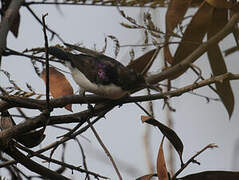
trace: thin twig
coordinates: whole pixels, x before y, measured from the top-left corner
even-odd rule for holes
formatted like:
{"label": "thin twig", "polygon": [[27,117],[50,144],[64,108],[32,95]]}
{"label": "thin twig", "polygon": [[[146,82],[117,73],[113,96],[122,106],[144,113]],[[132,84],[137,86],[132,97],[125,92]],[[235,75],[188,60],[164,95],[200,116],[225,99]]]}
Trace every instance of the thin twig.
{"label": "thin twig", "polygon": [[[26,2],[25,4],[24,4],[29,11],[38,22],[43,26],[44,26],[43,23],[34,12],[28,5]],[[60,35],[56,33],[56,32],[52,30],[47,26],[44,27],[48,30],[48,31],[52,33],[52,38],[50,39],[53,39],[54,35],[63,43],[64,43],[64,41],[60,36]]]}
{"label": "thin twig", "polygon": [[44,38],[45,42],[45,46],[46,62],[46,109],[50,111],[49,100],[50,102],[49,93],[50,86],[49,79],[49,60],[48,45],[48,39],[46,31],[46,27],[45,18],[48,14],[46,14],[42,16],[43,26]]}
{"label": "thin twig", "polygon": [[[81,144],[77,138],[75,139],[80,148],[80,149],[82,156],[83,165],[85,170],[88,171],[86,160],[86,158],[84,150]],[[90,180],[90,178],[89,174],[86,174],[86,178],[84,179]]]}
{"label": "thin twig", "polygon": [[[72,134],[70,135],[72,136],[62,138],[61,140],[56,141],[41,149],[35,152],[34,155],[28,156],[31,157],[36,156],[36,154],[40,154],[49,150],[72,139],[86,131],[90,126],[91,125],[86,125],[86,126],[76,132]],[[112,106],[112,108],[104,110],[95,120],[91,122],[91,124],[95,124],[100,119],[108,112],[113,108]],[[0,164],[0,168],[3,167],[11,165],[16,163],[16,161],[14,160],[10,160],[10,161]],[[36,122],[40,120],[35,119],[33,120],[35,121],[25,121],[28,122]],[[19,129],[22,130],[27,128],[20,127]],[[76,119],[79,121],[79,118]],[[83,124],[85,121],[81,123]],[[41,117],[40,115],[39,118]],[[22,124],[24,124],[23,122]],[[18,124],[17,126],[19,126]]]}
{"label": "thin twig", "polygon": [[[192,72],[195,72],[195,75],[196,73],[201,80],[205,80],[204,76],[203,78],[200,72],[199,74],[195,69],[195,68],[191,66],[190,68],[194,71]],[[208,87],[212,90],[217,94],[218,94],[218,92],[214,87],[209,84]]]}
{"label": "thin twig", "polygon": [[97,132],[96,129],[95,129],[90,121],[91,120],[87,120],[88,123],[90,127],[96,138],[104,150],[106,154],[109,158],[112,163],[113,166],[120,180],[123,180],[121,175],[114,160],[106,146],[104,144]]}
{"label": "thin twig", "polygon": [[41,154],[37,154],[33,151],[19,144],[17,144],[17,147],[26,152],[30,154],[28,156],[32,157],[32,155],[37,156],[39,158],[46,160],[47,162],[51,162],[68,168],[74,170],[84,173],[89,174],[93,176],[98,177],[105,179],[109,179],[110,178],[101,175],[94,172],[89,171],[72,165],[70,164],[65,163],[51,158],[45,156]]}
{"label": "thin twig", "polygon": [[158,8],[158,7],[162,8],[167,7],[167,4],[164,4],[158,3],[157,6],[153,7],[150,5],[142,5],[138,4],[134,5],[130,4],[127,5],[127,4],[122,5],[117,3],[114,4],[110,3],[99,4],[95,3],[89,3],[77,2],[71,1],[73,2],[55,2],[57,1],[52,2],[42,1],[43,2],[32,1],[31,2],[27,2],[23,5],[71,5],[76,6],[74,5],[88,6],[92,6],[97,7],[95,6],[112,7],[118,6],[121,7],[138,8]]}
{"label": "thin twig", "polygon": [[173,175],[172,180],[175,180],[178,175],[191,163],[195,162],[195,158],[203,152],[208,149],[211,148],[211,149],[214,148],[219,147],[215,144],[208,144],[208,145],[203,148],[203,149],[198,152],[193,156],[185,163],[183,165],[177,172]]}

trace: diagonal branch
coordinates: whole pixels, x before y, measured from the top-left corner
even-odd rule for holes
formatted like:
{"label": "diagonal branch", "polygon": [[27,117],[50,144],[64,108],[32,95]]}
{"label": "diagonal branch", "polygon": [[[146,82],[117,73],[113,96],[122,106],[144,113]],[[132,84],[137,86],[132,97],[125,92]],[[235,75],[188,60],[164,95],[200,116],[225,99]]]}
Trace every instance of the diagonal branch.
{"label": "diagonal branch", "polygon": [[190,65],[192,63],[200,57],[200,56],[206,52],[211,45],[219,43],[222,40],[228,35],[231,33],[236,23],[238,22],[239,18],[239,12],[236,12],[229,21],[225,26],[225,27],[206,42],[201,45],[180,63],[165,70],[160,73],[151,76],[146,79],[146,81],[150,84],[154,84],[163,80],[171,78],[185,71]]}
{"label": "diagonal branch", "polygon": [[8,144],[11,144],[4,148],[4,152],[6,153],[18,162],[20,163],[27,168],[32,171],[46,178],[52,179],[63,180],[69,180],[69,179],[47,168],[46,168],[35,162],[30,159],[22,153],[11,143]]}

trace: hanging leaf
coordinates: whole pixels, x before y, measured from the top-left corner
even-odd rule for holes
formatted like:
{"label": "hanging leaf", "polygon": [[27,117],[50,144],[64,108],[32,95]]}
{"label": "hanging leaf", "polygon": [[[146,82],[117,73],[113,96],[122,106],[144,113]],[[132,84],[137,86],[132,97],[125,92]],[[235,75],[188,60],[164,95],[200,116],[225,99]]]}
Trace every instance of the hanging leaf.
{"label": "hanging leaf", "polygon": [[136,72],[141,74],[144,75],[147,73],[154,61],[157,56],[157,55],[159,51],[159,49],[155,49],[151,50],[134,60],[130,62],[127,66],[127,67],[135,70]]}
{"label": "hanging leaf", "polygon": [[[215,44],[215,45],[209,47],[208,52],[207,52],[211,68],[214,76],[220,75],[228,72],[227,71],[227,70],[224,58],[218,45],[219,44]],[[232,89],[229,81],[224,81],[222,82],[217,82],[215,83],[217,91],[217,92],[223,103],[229,115],[229,117],[231,117],[234,107],[234,97]],[[227,9],[216,9],[215,7],[213,14],[210,27],[208,31],[208,39],[209,39],[217,33],[226,25],[227,21]]]}
{"label": "hanging leaf", "polygon": [[151,125],[156,126],[157,126],[162,133],[163,133],[163,135],[167,137],[167,138],[176,150],[178,153],[180,157],[181,163],[182,165],[183,163],[182,157],[183,149],[184,147],[182,142],[181,140],[175,132],[171,129],[158,121],[153,118],[149,116],[141,116],[141,121],[144,122],[145,122]]}
{"label": "hanging leaf", "polygon": [[[233,35],[236,42],[237,47],[239,50],[239,29],[238,24],[235,24],[233,31]],[[230,18],[239,10],[237,9],[230,9]]]}
{"label": "hanging leaf", "polygon": [[[214,8],[210,6],[207,2],[204,1],[196,13],[187,27],[185,31],[182,39],[181,42],[178,47],[174,56],[173,66],[174,65],[179,63],[183,60],[195,50],[201,44],[204,37],[210,26],[213,10]],[[171,79],[175,79],[176,78],[187,70],[187,67],[186,69],[182,69],[184,70],[173,77],[171,77]]]}
{"label": "hanging leaf", "polygon": [[169,35],[170,35],[178,24],[180,24],[183,19],[184,16],[187,10],[188,9],[191,2],[191,0],[179,0],[181,1],[175,0],[171,0],[168,7],[166,15],[166,34]]}
{"label": "hanging leaf", "polygon": [[[18,34],[20,22],[20,16],[19,12],[17,12],[12,24],[10,28],[10,30],[17,39],[18,35]],[[4,17],[9,6],[11,2],[11,0],[1,0],[2,7],[1,10],[1,16],[3,20],[3,16]]]}
{"label": "hanging leaf", "polygon": [[166,44],[164,48],[164,57],[171,65],[173,62],[174,61],[170,51],[168,43],[170,36],[174,35],[173,34],[173,32],[176,26],[181,23],[186,12],[189,7],[191,0],[179,0],[181,1],[175,0],[171,0],[168,7],[166,15],[166,35],[165,42]]}
{"label": "hanging leaf", "polygon": [[[73,94],[73,90],[72,87],[69,82],[63,74],[55,69],[56,68],[50,67],[49,70],[49,78],[50,92],[53,97],[56,98],[67,95],[71,95]],[[46,72],[44,69],[40,77],[44,80],[45,84],[46,82]],[[71,112],[72,110],[72,105],[70,104],[64,107]]]}
{"label": "hanging leaf", "polygon": [[158,179],[161,180],[169,180],[168,173],[166,166],[164,155],[163,148],[164,136],[160,145],[160,146],[157,159],[157,171]]}
{"label": "hanging leaf", "polygon": [[156,174],[147,174],[149,175],[145,175],[136,179],[137,180],[151,180],[152,177],[157,176]]}

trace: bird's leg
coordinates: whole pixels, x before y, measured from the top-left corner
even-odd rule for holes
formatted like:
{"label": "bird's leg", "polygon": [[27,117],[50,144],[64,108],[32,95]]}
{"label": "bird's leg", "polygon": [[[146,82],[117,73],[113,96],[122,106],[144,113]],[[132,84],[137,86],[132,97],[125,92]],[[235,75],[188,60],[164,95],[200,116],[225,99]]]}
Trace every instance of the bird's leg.
{"label": "bird's leg", "polygon": [[79,95],[81,96],[85,96],[85,90],[82,88],[80,88]]}
{"label": "bird's leg", "polygon": [[[89,103],[87,99],[86,100],[87,105],[88,103],[88,108],[91,114],[94,115],[94,107]],[[79,94],[84,97],[86,97],[85,93],[86,91],[82,88],[80,88],[80,90]]]}

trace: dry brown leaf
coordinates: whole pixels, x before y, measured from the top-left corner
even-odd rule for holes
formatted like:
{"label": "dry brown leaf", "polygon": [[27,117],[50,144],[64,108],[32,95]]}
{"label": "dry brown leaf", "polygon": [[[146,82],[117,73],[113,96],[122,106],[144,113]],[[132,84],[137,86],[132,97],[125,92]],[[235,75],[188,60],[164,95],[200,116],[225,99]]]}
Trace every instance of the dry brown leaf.
{"label": "dry brown leaf", "polygon": [[[216,44],[208,48],[208,56],[211,68],[214,76],[220,75],[226,73],[227,73],[227,68],[222,53],[218,44]],[[220,97],[229,115],[229,117],[231,117],[234,107],[234,97],[232,89],[229,81],[225,81],[221,82],[216,82],[216,87],[218,94]],[[226,25],[227,21],[227,16],[228,14],[227,9],[216,9],[215,7],[213,14],[211,22],[210,28],[208,31],[208,39],[209,39],[217,33]]]}
{"label": "dry brown leaf", "polygon": [[10,128],[11,128],[16,125],[14,121],[8,111],[4,111],[1,113],[0,120],[0,129],[3,130]]}
{"label": "dry brown leaf", "polygon": [[179,0],[181,1],[175,0],[171,0],[169,4],[168,9],[166,15],[166,34],[169,35],[170,35],[178,24],[181,23],[182,20],[191,2],[191,0]]}
{"label": "dry brown leaf", "polygon": [[[204,37],[210,26],[213,10],[214,8],[210,6],[207,2],[204,1],[196,13],[187,27],[185,31],[182,39],[181,42],[178,47],[174,56],[173,66],[174,65],[179,63],[183,60],[197,48],[201,44]],[[169,79],[174,79],[176,78],[187,70],[187,67],[186,69],[180,73],[177,74]]]}
{"label": "dry brown leaf", "polygon": [[[55,69],[56,68],[50,67],[49,70],[49,76],[50,92],[53,97],[56,98],[67,95],[72,95],[73,93],[73,89],[69,82],[63,74]],[[41,77],[44,81],[46,84],[46,72],[44,69],[42,73],[41,72]],[[72,110],[72,105],[70,104],[64,107],[71,112]]]}
{"label": "dry brown leaf", "polygon": [[184,146],[181,140],[175,132],[171,129],[158,121],[153,118],[149,116],[141,116],[141,121],[149,124],[155,126],[157,126],[159,129],[163,134],[163,135],[167,137],[167,138],[173,146],[178,153],[182,164],[183,164],[182,158],[182,154],[183,152]]}
{"label": "dry brown leaf", "polygon": [[18,36],[19,29],[20,23],[20,16],[19,11],[16,15],[16,16],[10,29],[10,30],[17,39]]}
{"label": "dry brown leaf", "polygon": [[141,74],[144,75],[147,73],[154,61],[156,57],[156,55],[154,58],[155,53],[156,53],[160,50],[154,49],[152,50],[151,50],[134,60],[130,62],[127,66],[127,67],[135,70],[136,72]]}
{"label": "dry brown leaf", "polygon": [[161,142],[158,154],[157,161],[157,171],[158,179],[161,180],[169,180],[168,173],[166,166],[164,155],[163,148],[164,137],[163,136],[162,142]]}
{"label": "dry brown leaf", "polygon": [[[11,24],[10,30],[17,39],[18,36],[19,27],[20,23],[20,15],[18,11],[16,15],[16,16],[13,21],[12,26]],[[7,10],[11,2],[11,0],[4,0],[0,1],[2,2],[2,8],[1,10],[3,11],[1,11],[2,19],[3,17],[5,14],[5,13]]]}
{"label": "dry brown leaf", "polygon": [[[233,31],[233,35],[236,42],[238,49],[239,47],[239,28],[237,23],[234,27]],[[237,9],[238,10],[234,9],[230,9],[230,18],[239,10]]]}
{"label": "dry brown leaf", "polygon": [[178,24],[180,24],[183,19],[184,16],[191,3],[191,0],[179,0],[181,1],[175,0],[171,0],[168,7],[166,15],[166,40],[165,38],[166,44],[164,48],[164,54],[165,60],[167,60],[171,65],[173,62],[174,61],[170,51],[169,46],[167,43],[175,28]]}
{"label": "dry brown leaf", "polygon": [[204,0],[212,6],[216,8],[232,8],[233,4],[232,2],[225,0]]}
{"label": "dry brown leaf", "polygon": [[149,175],[145,175],[136,179],[137,180],[151,180],[152,177],[157,176],[154,174],[147,174]]}
{"label": "dry brown leaf", "polygon": [[148,116],[143,116],[142,114],[141,119],[141,120],[143,123],[147,121],[152,119],[152,117]]}

